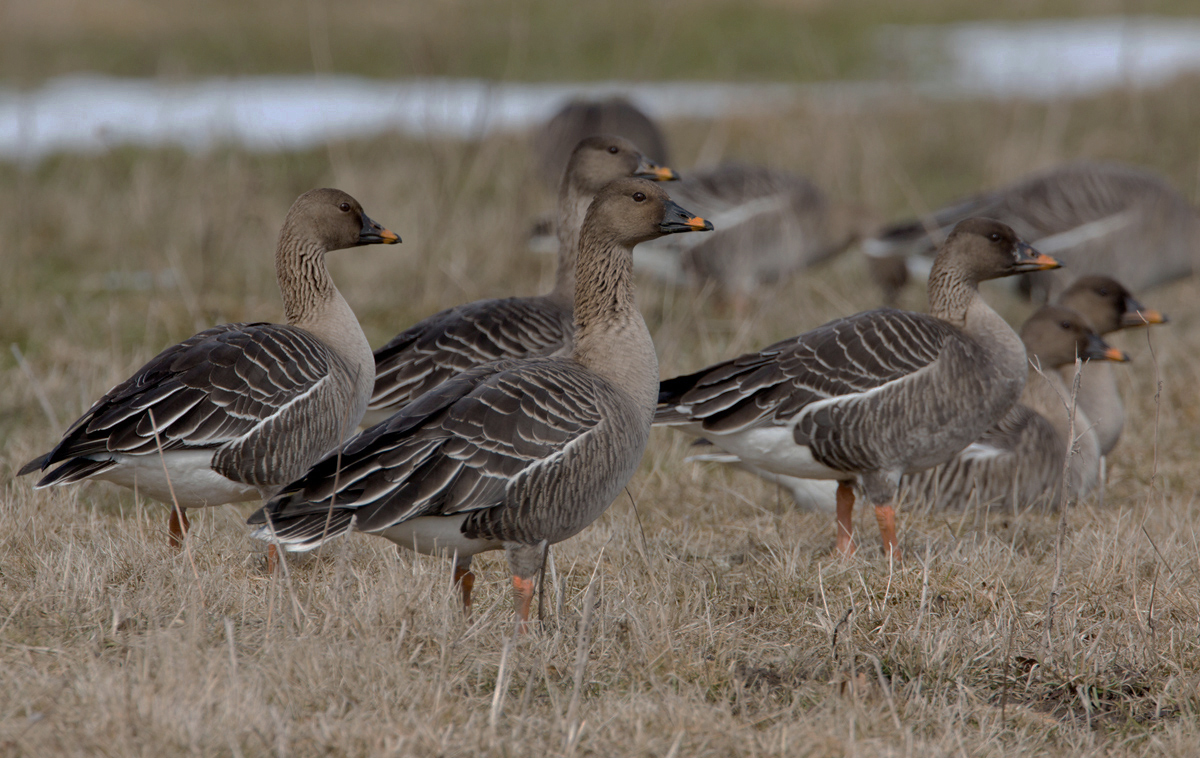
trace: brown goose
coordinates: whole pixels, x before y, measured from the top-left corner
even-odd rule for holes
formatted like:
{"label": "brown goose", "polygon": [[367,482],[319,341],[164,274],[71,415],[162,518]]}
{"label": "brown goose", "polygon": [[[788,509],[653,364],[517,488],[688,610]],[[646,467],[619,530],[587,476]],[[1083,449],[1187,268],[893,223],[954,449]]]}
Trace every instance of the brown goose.
{"label": "brown goose", "polygon": [[617,96],[598,100],[576,99],[565,104],[537,133],[534,149],[538,157],[539,174],[548,186],[555,187],[559,184],[573,151],[580,141],[592,136],[607,135],[622,137],[641,147],[649,159],[660,164],[670,164],[665,136],[655,122],[626,98]]}
{"label": "brown goose", "polygon": [[533,581],[548,546],[573,536],[601,515],[633,475],[647,443],[658,385],[657,363],[651,338],[635,304],[632,280],[632,246],[668,233],[711,229],[711,225],[677,207],[657,185],[642,179],[620,179],[603,188],[589,207],[581,234],[575,310],[576,338],[570,356],[502,360],[466,371],[419,398],[384,423],[368,429],[250,517],[255,536],[283,544],[288,550],[308,550],[351,529],[376,534],[419,552],[455,555],[455,579],[461,582],[464,605],[470,607],[472,555],[504,548],[513,577],[519,622],[528,620]]}
{"label": "brown goose", "polygon": [[[951,461],[936,468],[902,478],[901,487],[939,508],[967,502],[968,485],[954,480],[974,481],[980,471],[1021,470],[1016,502],[1029,505],[1037,501],[1058,502],[1054,484],[1062,472],[1062,455],[1055,460],[1040,455],[1046,450],[1057,450],[1064,444],[1047,418],[1057,418],[1052,411],[1041,414],[1019,404],[1001,421]],[[1059,304],[1078,312],[1101,335],[1136,326],[1166,323],[1166,316],[1139,303],[1126,288],[1108,276],[1086,276],[1074,282],[1059,298]],[[1082,365],[1076,404],[1082,414],[1075,426],[1092,430],[1099,447],[1101,481],[1104,475],[1104,458],[1115,445],[1123,427],[1124,413],[1111,364],[1113,357],[1096,357],[1093,349],[1092,359]],[[835,484],[826,481],[795,478],[757,469],[701,440],[697,444],[698,452],[687,460],[733,464],[787,489],[798,507],[812,511],[833,511]],[[988,485],[975,490],[974,497],[980,503],[1012,501],[1013,489],[995,483],[1003,480],[992,475]],[[1088,451],[1091,439],[1080,442],[1080,461],[1072,463],[1082,482],[1086,478]],[[1057,369],[1068,388],[1073,384],[1075,366],[1073,356]],[[1027,353],[1040,356],[1042,367],[1055,366],[1050,356],[1026,341]],[[1001,459],[981,461],[984,455]],[[1075,496],[1085,494],[1075,487]]]}
{"label": "brown goose", "polygon": [[679,283],[713,283],[741,311],[748,297],[761,286],[773,284],[797,270],[817,265],[847,248],[855,238],[842,229],[841,219],[823,192],[807,178],[784,171],[736,163],[725,163],[714,168],[690,173],[671,194],[713,222],[717,229],[712,235],[663,238],[638,249],[634,264],[662,279]]}
{"label": "brown goose", "polygon": [[442,311],[410,327],[375,352],[375,385],[364,421],[367,425],[379,423],[420,395],[458,373],[496,359],[569,354],[571,347],[576,260],[580,229],[588,206],[598,190],[617,178],[634,176],[660,181],[678,178],[670,169],[657,165],[642,155],[634,145],[621,137],[597,136],[585,139],[576,146],[561,182],[558,201],[558,266],[554,290],[542,296],[480,300]]}
{"label": "brown goose", "polygon": [[[1160,311],[1147,308],[1135,299],[1128,289],[1111,277],[1103,276],[1086,276],[1077,280],[1060,295],[1057,302],[1082,314],[1100,335],[1104,335],[1127,328],[1166,323],[1167,319]],[[1091,420],[1099,443],[1101,456],[1107,456],[1115,447],[1123,429],[1125,415],[1112,366],[1106,362],[1089,362],[1082,367],[1077,402]],[[1070,384],[1074,379],[1074,365],[1062,369],[1063,379]]]}
{"label": "brown goose", "polygon": [[[1070,274],[1044,274],[1034,278],[1037,299],[1044,300],[1061,292],[1076,275],[1087,274],[1110,275],[1137,291],[1192,274],[1200,262],[1200,216],[1187,200],[1158,174],[1135,166],[1077,161],[949,205],[925,218],[892,226],[864,244],[867,254],[884,265],[888,274],[880,280],[899,287],[895,260],[907,260],[910,269],[917,269],[934,250],[938,241],[961,219],[971,216],[986,216],[1003,221],[1044,252],[1060,258]],[[893,302],[895,291],[884,293]]]}
{"label": "brown goose", "polygon": [[1067,494],[1076,500],[1091,491],[1100,480],[1100,450],[1094,427],[1085,410],[1077,405],[1072,425],[1070,380],[1065,381],[1059,372],[1074,371],[1076,356],[1086,361],[1128,361],[1124,353],[1107,345],[1081,314],[1059,305],[1044,305],[1023,324],[1020,334],[1030,358],[1030,370],[1020,400],[998,423],[946,463],[902,478],[900,486],[905,493],[938,509],[978,505],[1057,506],[1060,500],[1067,449],[1074,447],[1066,474]]}
{"label": "brown goose", "polygon": [[59,445],[21,469],[21,475],[62,463],[37,483],[38,488],[97,478],[132,488],[163,503],[179,503],[168,521],[173,545],[178,545],[189,525],[183,509],[263,498],[296,478],[352,434],[364,413],[374,377],[374,361],[362,328],[326,270],[325,255],[331,251],[362,245],[400,242],[399,237],[368,218],[355,198],[335,189],[317,189],[300,196],[287,214],[276,250],[276,268],[287,324],[239,323],[215,326],[163,351],[125,381],[113,388],[68,429]]}
{"label": "brown goose", "polygon": [[983,280],[1050,268],[1059,264],[1020,241],[1010,227],[989,219],[968,219],[951,232],[934,265],[928,288],[932,316],[883,308],[840,319],[771,347],[662,383],[655,421],[707,439],[751,466],[794,477],[837,480],[838,551],[849,555],[855,548],[852,538],[853,482],[857,481],[875,509],[886,552],[897,550],[893,501],[900,476],[942,463],[977,438],[1013,406],[1025,383],[1026,355],[1018,335],[979,297],[978,284]]}

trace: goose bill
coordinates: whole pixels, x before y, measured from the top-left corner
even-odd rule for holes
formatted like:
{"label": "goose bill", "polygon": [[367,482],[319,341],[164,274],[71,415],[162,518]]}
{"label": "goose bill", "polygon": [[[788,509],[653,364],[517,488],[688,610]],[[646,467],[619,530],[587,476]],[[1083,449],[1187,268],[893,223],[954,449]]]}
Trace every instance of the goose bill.
{"label": "goose bill", "polygon": [[1129,357],[1124,352],[1107,344],[1102,338],[1093,333],[1088,336],[1088,343],[1086,348],[1083,352],[1082,358],[1089,360],[1100,360],[1118,362],[1129,362]]}
{"label": "goose bill", "polygon": [[668,201],[664,218],[659,227],[663,233],[676,233],[694,231],[710,231],[714,228],[711,222],[698,216],[694,216],[675,203]]}
{"label": "goose bill", "polygon": [[659,165],[651,161],[644,159],[639,165],[634,175],[639,178],[643,178],[655,181],[672,181],[680,179],[680,175],[672,169],[668,167]]}
{"label": "goose bill", "polygon": [[1135,327],[1149,325],[1166,324],[1168,320],[1165,314],[1157,310],[1146,308],[1136,301],[1130,299],[1126,303],[1120,322],[1122,327]]}
{"label": "goose bill", "polygon": [[360,232],[359,245],[377,244],[395,244],[401,242],[401,238],[395,233],[387,229],[364,214],[362,217],[363,221],[363,225]]}
{"label": "goose bill", "polygon": [[1027,243],[1021,242],[1017,244],[1018,259],[1013,269],[1015,273],[1024,273],[1054,269],[1062,267],[1060,262],[1050,256],[1039,252]]}

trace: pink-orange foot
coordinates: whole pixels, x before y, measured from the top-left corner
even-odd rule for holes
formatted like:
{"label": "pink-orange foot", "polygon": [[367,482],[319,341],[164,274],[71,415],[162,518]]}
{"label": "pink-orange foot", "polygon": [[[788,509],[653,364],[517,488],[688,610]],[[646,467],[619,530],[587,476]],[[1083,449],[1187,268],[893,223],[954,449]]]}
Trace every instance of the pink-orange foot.
{"label": "pink-orange foot", "polygon": [[172,508],[170,512],[168,521],[169,537],[169,545],[174,548],[182,548],[184,537],[190,527],[190,523],[186,516],[186,512],[180,508]]}
{"label": "pink-orange foot", "polygon": [[534,580],[514,576],[513,581],[516,603],[516,614],[519,634],[529,631],[529,619],[535,586]]}
{"label": "pink-orange foot", "polygon": [[901,555],[898,544],[895,509],[891,504],[875,506],[875,513],[881,536],[885,557],[889,557],[898,565],[901,561]]}
{"label": "pink-orange foot", "polygon": [[462,595],[462,601],[465,615],[470,617],[472,608],[472,593],[475,577],[473,573],[467,568],[456,566],[454,570],[453,578],[455,583],[460,586]]}
{"label": "pink-orange foot", "polygon": [[835,556],[848,558],[853,556],[857,547],[853,538],[853,528],[852,515],[855,499],[853,485],[848,482],[839,482],[836,495],[837,513],[837,534]]}

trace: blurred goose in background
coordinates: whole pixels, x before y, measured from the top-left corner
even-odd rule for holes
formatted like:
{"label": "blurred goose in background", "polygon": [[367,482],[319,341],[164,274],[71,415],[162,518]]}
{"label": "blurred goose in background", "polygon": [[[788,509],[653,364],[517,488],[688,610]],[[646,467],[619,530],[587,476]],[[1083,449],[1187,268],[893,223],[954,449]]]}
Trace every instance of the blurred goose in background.
{"label": "blurred goose in background", "polygon": [[469,611],[474,577],[469,568],[474,553],[505,549],[517,597],[517,618],[523,628],[529,616],[535,573],[542,567],[547,547],[577,534],[605,511],[636,471],[648,438],[658,387],[657,361],[650,335],[635,303],[632,276],[632,246],[663,234],[712,229],[709,223],[684,211],[654,184],[643,179],[620,179],[603,188],[589,207],[580,237],[575,312],[577,329],[571,353],[565,357],[534,357],[497,361],[462,373],[417,399],[383,424],[370,428],[346,445],[341,454],[324,460],[249,518],[257,536],[303,552],[350,530],[377,534],[418,552],[455,555],[454,573]]}
{"label": "blurred goose in background", "polygon": [[1077,500],[1095,488],[1100,479],[1100,444],[1086,410],[1076,403],[1073,422],[1071,388],[1077,357],[1093,365],[1097,362],[1128,361],[1126,354],[1107,345],[1082,314],[1060,305],[1045,305],[1024,323],[1020,333],[1031,362],[1021,400],[994,426],[950,460],[938,466],[902,477],[900,487],[907,496],[937,509],[1015,505],[1020,508],[1039,506],[1058,507],[1061,497],[1066,462],[1066,495]]}
{"label": "blurred goose in background", "polygon": [[616,96],[598,100],[575,99],[564,105],[537,133],[533,147],[537,157],[539,176],[548,187],[557,188],[576,146],[584,139],[595,136],[608,135],[621,137],[638,146],[651,161],[665,166],[670,163],[665,137],[661,130],[653,120],[624,97]]}
{"label": "blurred goose in background", "polygon": [[1022,391],[1026,376],[1026,353],[1018,336],[978,295],[980,281],[1055,267],[1058,263],[1022,242],[1008,226],[989,219],[969,219],[956,226],[937,257],[928,283],[932,316],[883,308],[834,321],[802,335],[691,374],[662,381],[655,421],[710,440],[714,445],[754,467],[794,477],[837,480],[837,550],[845,556],[854,553],[852,518],[855,481],[874,507],[886,553],[898,551],[893,503],[900,476],[942,463],[975,440],[1007,412]]}
{"label": "blurred goose in background", "polygon": [[680,284],[714,284],[739,312],[744,312],[749,296],[762,286],[777,282],[795,271],[817,265],[849,247],[856,239],[842,214],[835,211],[825,194],[808,179],[785,171],[728,162],[711,169],[690,172],[672,192],[675,197],[713,222],[716,229],[713,235],[670,237],[639,247],[634,265],[661,279]]}
{"label": "blurred goose in background", "polygon": [[67,430],[58,446],[21,468],[20,476],[61,463],[37,483],[36,488],[73,483],[92,478],[113,482],[165,503],[177,503],[168,520],[172,544],[178,546],[189,526],[185,509],[265,498],[300,475],[351,435],[363,416],[374,379],[374,358],[359,323],[327,271],[324,257],[328,252],[362,245],[399,243],[401,238],[372,221],[354,198],[336,189],[317,189],[298,197],[285,218],[276,251],[276,272],[283,299],[286,324],[238,323],[213,327],[163,351],[125,381],[113,388]]}
{"label": "blurred goose in background", "polygon": [[894,303],[909,273],[919,276],[929,267],[929,258],[949,229],[968,216],[986,216],[1010,225],[1021,237],[1062,261],[1068,273],[1038,274],[1030,282],[1035,299],[1043,302],[1059,294],[1074,277],[1091,274],[1110,275],[1135,290],[1145,289],[1193,274],[1200,259],[1200,217],[1188,201],[1161,176],[1145,169],[1112,163],[1080,162],[1068,164],[952,204],[924,218],[893,225],[863,244],[871,262],[873,275],[884,290],[885,302]]}
{"label": "blurred goose in background", "polygon": [[546,295],[481,300],[444,310],[405,330],[375,352],[375,385],[365,418],[367,425],[381,422],[420,395],[458,373],[495,359],[569,354],[574,324],[576,253],[585,213],[595,194],[608,183],[620,177],[638,177],[660,181],[676,179],[674,172],[648,159],[628,140],[613,136],[593,136],[579,142],[561,179],[558,201],[558,265],[554,288]]}
{"label": "blurred goose in background", "polygon": [[[1160,311],[1147,308],[1134,298],[1127,288],[1110,276],[1086,276],[1077,280],[1060,295],[1057,302],[1082,314],[1099,334],[1104,335],[1127,328],[1166,323],[1167,319]],[[1123,430],[1125,414],[1112,366],[1106,362],[1088,362],[1081,368],[1080,385],[1077,395],[1077,405],[1089,416],[1099,443],[1101,456],[1107,456],[1115,447]],[[1070,385],[1074,378],[1074,366],[1062,368],[1063,379]]]}

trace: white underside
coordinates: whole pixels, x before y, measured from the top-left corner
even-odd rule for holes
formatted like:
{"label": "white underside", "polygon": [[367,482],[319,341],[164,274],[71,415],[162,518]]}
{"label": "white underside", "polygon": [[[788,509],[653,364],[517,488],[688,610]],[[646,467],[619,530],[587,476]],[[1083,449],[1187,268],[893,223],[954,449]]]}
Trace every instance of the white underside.
{"label": "white underside", "polygon": [[745,464],[771,473],[804,479],[843,480],[848,478],[847,473],[830,468],[816,461],[809,447],[796,443],[790,426],[767,426],[748,429],[728,434],[714,434],[706,431],[703,435],[721,449],[738,457]]}
{"label": "white underside", "polygon": [[182,508],[195,508],[261,499],[264,495],[257,487],[230,480],[213,470],[209,465],[214,453],[210,450],[197,451],[169,451],[161,455],[112,455],[117,464],[91,478],[104,480],[135,490],[143,496],[169,504],[173,502],[172,494]]}
{"label": "white underside", "polygon": [[825,513],[834,513],[836,509],[836,498],[837,482],[827,479],[808,479],[778,474],[745,463],[737,456],[727,453],[691,455],[685,461],[696,462],[710,462],[734,465],[765,480],[788,490],[798,508],[802,510]]}
{"label": "white underside", "polygon": [[377,533],[401,546],[423,554],[448,556],[457,554],[460,560],[467,559],[480,552],[502,548],[503,544],[498,541],[468,538],[462,532],[461,527],[468,514],[458,514],[453,516],[434,516],[420,517],[404,521]]}

